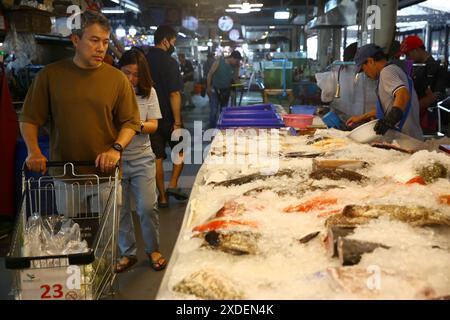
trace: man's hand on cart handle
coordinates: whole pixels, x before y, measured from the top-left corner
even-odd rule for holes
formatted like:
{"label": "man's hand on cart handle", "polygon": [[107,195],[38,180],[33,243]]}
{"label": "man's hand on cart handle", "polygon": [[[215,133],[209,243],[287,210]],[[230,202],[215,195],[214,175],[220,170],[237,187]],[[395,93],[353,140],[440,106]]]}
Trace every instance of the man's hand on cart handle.
{"label": "man's hand on cart handle", "polygon": [[111,148],[106,152],[102,153],[97,156],[95,163],[96,167],[100,168],[101,172],[111,172],[116,166],[116,165],[119,161],[121,156],[120,152],[112,148]]}
{"label": "man's hand on cart handle", "polygon": [[36,172],[40,172],[45,175],[46,169],[46,164],[48,160],[47,159],[41,152],[40,150],[32,153],[29,153],[25,161],[27,166],[30,171]]}

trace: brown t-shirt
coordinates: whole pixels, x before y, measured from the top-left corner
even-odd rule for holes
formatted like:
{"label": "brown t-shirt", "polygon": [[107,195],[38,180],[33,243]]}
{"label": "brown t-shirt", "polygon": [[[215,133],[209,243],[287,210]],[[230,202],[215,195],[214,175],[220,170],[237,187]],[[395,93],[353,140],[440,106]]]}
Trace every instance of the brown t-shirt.
{"label": "brown t-shirt", "polygon": [[84,69],[77,67],[71,58],[50,64],[39,72],[28,91],[19,120],[42,126],[49,120],[50,128],[50,161],[94,161],[99,154],[108,150],[113,145],[121,128],[129,128],[140,132],[140,117],[134,91],[126,76],[119,70],[107,64],[103,64],[95,69]]}

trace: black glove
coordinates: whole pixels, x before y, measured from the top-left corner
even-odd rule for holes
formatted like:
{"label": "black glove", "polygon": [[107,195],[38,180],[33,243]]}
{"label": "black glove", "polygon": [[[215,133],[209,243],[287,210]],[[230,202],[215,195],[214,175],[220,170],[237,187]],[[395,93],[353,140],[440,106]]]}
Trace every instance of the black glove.
{"label": "black glove", "polygon": [[378,120],[374,128],[374,132],[375,131],[377,135],[383,135],[390,129],[394,129],[396,124],[402,119],[403,115],[403,111],[398,107],[392,107],[391,111],[382,119]]}

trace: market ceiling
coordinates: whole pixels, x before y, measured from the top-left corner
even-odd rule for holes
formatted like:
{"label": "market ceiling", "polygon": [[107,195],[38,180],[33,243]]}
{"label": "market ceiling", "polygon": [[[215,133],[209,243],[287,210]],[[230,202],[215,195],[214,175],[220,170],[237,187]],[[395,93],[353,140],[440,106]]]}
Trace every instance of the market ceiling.
{"label": "market ceiling", "polygon": [[[142,16],[151,15],[152,10],[156,8],[171,8],[181,10],[184,16],[189,15],[193,16],[201,22],[206,23],[210,22],[215,23],[217,19],[225,14],[225,10],[229,4],[242,4],[243,2],[256,3],[261,3],[264,5],[261,12],[247,14],[243,15],[228,13],[226,14],[238,19],[246,20],[245,25],[275,25],[298,24],[304,24],[316,13],[318,4],[324,5],[330,1],[322,0],[244,0],[164,0],[134,0],[139,6]],[[289,8],[292,12],[291,19],[287,20],[277,20],[273,19],[273,15],[276,10],[284,9]],[[398,5],[399,9],[425,1],[423,0],[398,0]],[[117,6],[117,0],[103,0],[104,6]],[[362,0],[349,0],[358,3]],[[337,4],[342,1],[336,1]]]}
{"label": "market ceiling", "polygon": [[[133,0],[139,7],[140,15],[129,11],[120,15],[110,16],[110,18],[118,24],[131,25],[146,28],[164,23],[182,26],[181,20],[187,17],[193,17],[198,25],[195,29],[183,28],[179,29],[191,37],[202,37],[211,38],[215,36],[224,35],[217,28],[218,19],[225,15],[232,16],[235,28],[246,27],[241,30],[245,38],[262,38],[258,35],[265,30],[270,32],[269,37],[278,36],[285,36],[289,34],[289,29],[295,26],[305,25],[317,15],[318,5],[328,5],[331,1],[308,0],[204,0]],[[229,4],[241,4],[244,2],[264,4],[261,11],[242,14],[225,12]],[[284,20],[274,20],[274,12],[289,8],[291,18]],[[398,6],[403,7],[423,2],[423,0],[399,0]],[[118,0],[103,0],[105,7],[117,7]],[[336,6],[347,1],[354,2],[357,7],[362,0],[333,0]],[[268,30],[269,25],[277,29],[274,35],[274,30]],[[170,23],[166,21],[167,17],[171,17]]]}
{"label": "market ceiling", "polygon": [[[224,13],[229,4],[240,4],[247,1],[225,0],[152,0],[134,0],[139,6],[142,16],[151,16],[155,8],[177,9],[182,10],[183,16],[190,15],[196,17],[199,21],[204,23],[211,22],[217,22],[218,18],[226,14],[241,19],[249,19],[249,25],[278,24],[285,24],[289,21],[274,21],[273,16],[275,11],[288,8],[293,11],[292,14],[293,19],[297,13],[306,13],[306,7],[311,15],[314,8],[319,0],[246,0],[250,3],[261,3],[264,5],[261,12],[253,13],[242,15],[230,13]],[[108,7],[112,7],[116,6],[115,1],[107,0],[103,0],[104,5]]]}

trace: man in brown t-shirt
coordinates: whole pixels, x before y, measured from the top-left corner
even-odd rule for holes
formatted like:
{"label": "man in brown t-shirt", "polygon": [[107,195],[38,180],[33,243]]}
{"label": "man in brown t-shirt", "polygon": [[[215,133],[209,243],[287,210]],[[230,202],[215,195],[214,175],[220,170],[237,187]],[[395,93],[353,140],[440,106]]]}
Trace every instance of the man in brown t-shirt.
{"label": "man in brown t-shirt", "polygon": [[72,39],[75,50],[74,58],[56,62],[45,67],[37,76],[27,94],[20,120],[21,133],[27,145],[28,153],[26,164],[31,171],[46,172],[46,160],[38,145],[38,128],[49,120],[50,128],[50,156],[52,161],[95,161],[97,167],[102,173],[111,172],[120,158],[122,149],[126,147],[136,133],[140,131],[139,113],[133,89],[122,72],[103,62],[108,46],[111,27],[108,20],[100,14],[87,11],[81,14],[81,29],[73,30]]}

